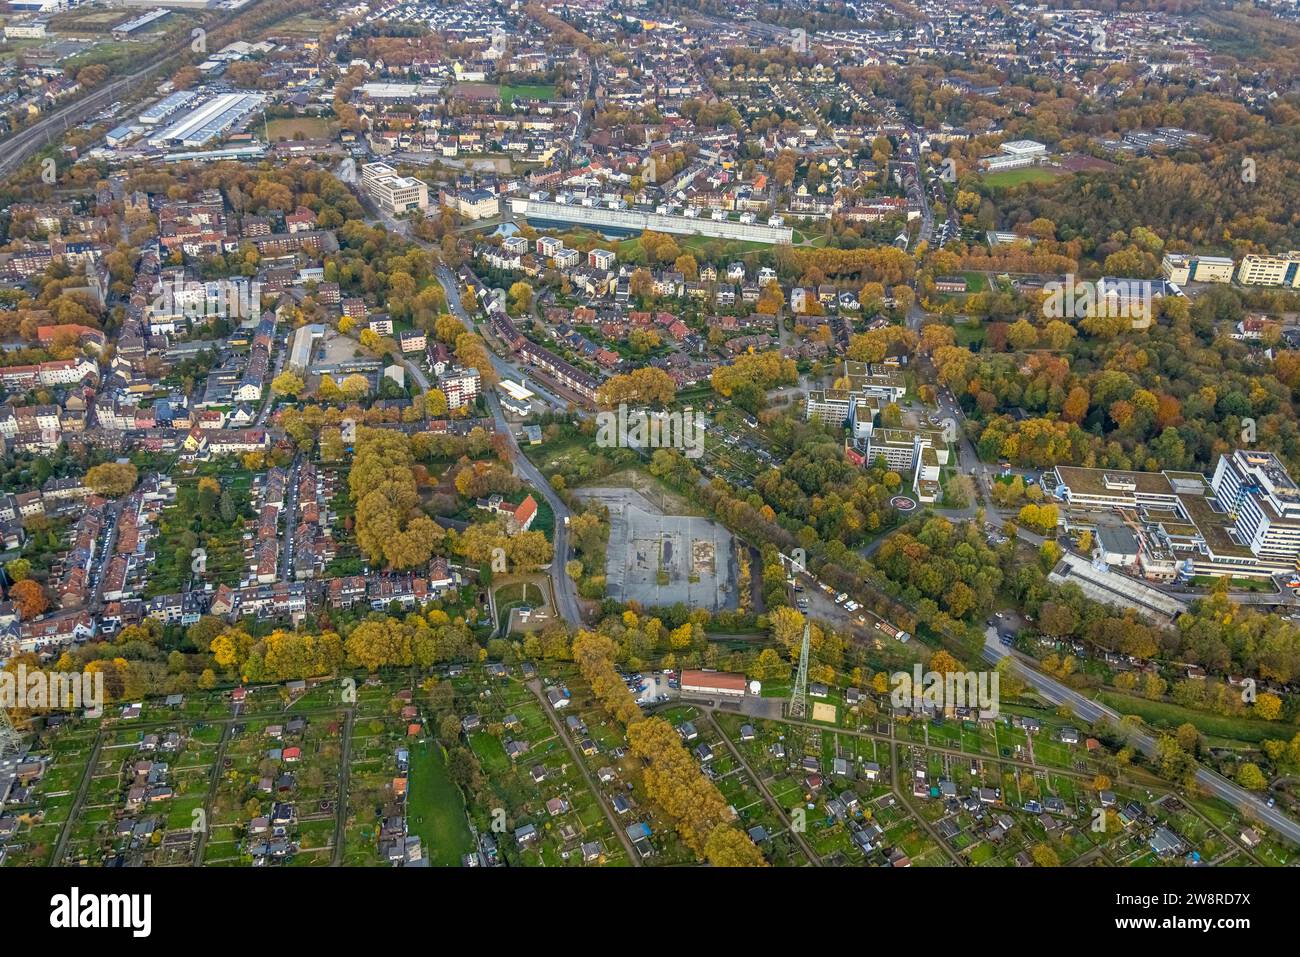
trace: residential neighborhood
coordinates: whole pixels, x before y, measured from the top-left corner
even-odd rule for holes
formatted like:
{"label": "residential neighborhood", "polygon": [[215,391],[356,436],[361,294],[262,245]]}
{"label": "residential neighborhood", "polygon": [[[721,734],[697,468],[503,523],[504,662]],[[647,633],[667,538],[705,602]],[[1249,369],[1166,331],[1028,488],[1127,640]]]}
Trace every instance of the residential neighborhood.
{"label": "residential neighborhood", "polygon": [[[295,868],[305,877],[267,910],[288,940],[319,868],[483,868],[500,881],[519,868],[846,868],[1007,868],[1010,883],[972,881],[975,908],[1005,911],[1023,879],[1095,922],[1151,916],[1126,896],[1194,886],[1218,893],[1232,875],[1294,865],[1300,842],[1300,263],[1298,13],[1288,3],[1027,3],[480,0],[10,0],[0,15],[0,868],[193,869]],[[899,896],[899,915],[934,909],[940,892],[882,872],[865,891]],[[1245,909],[1171,918],[1174,928],[1250,927]]]}

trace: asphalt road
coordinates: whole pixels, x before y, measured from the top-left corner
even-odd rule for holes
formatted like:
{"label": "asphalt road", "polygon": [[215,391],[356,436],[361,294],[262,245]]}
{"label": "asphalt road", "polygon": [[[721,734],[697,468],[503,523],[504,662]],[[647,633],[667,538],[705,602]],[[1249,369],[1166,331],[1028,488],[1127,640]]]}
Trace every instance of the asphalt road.
{"label": "asphalt road", "polygon": [[[1055,704],[1066,704],[1082,719],[1089,721],[1103,720],[1118,726],[1121,715],[1112,709],[1088,698],[1032,667],[1024,656],[1005,647],[998,641],[996,628],[986,630],[983,657],[994,665],[1004,657],[1012,656],[1026,681],[1046,699]],[[1231,804],[1248,817],[1261,822],[1293,842],[1300,843],[1300,824],[1266,803],[1257,796],[1209,769],[1200,766],[1196,774],[1196,781],[1206,792]],[[1143,731],[1135,730],[1130,733],[1130,742],[1148,756],[1156,753],[1155,738]]]}
{"label": "asphalt road", "polygon": [[[551,507],[555,520],[553,536],[554,557],[549,568],[559,614],[569,625],[582,626],[583,620],[575,582],[567,576],[564,567],[569,557],[567,520],[571,515],[570,511],[538,469],[526,458],[519,447],[512,428],[505,417],[495,392],[489,389],[485,393],[485,400],[495,420],[498,431],[507,436],[510,443],[515,472],[535,487]],[[460,304],[459,284],[454,275],[444,264],[437,267],[437,275],[453,313],[470,329],[475,325]],[[407,366],[423,389],[428,389],[428,380],[416,364],[408,361]],[[384,216],[386,224],[405,235],[403,225]],[[521,375],[515,367],[505,365],[512,375]],[[407,236],[413,241],[428,248],[428,244]],[[494,366],[499,361],[493,356]]]}
{"label": "asphalt road", "polygon": [[281,537],[279,563],[280,578],[286,581],[293,581],[294,541],[297,524],[297,506],[298,486],[303,458],[300,452],[294,459],[288,470],[282,512],[279,518],[281,525]]}
{"label": "asphalt road", "polygon": [[505,418],[496,394],[490,390],[486,394],[486,402],[496,421],[498,431],[508,437],[511,446],[514,470],[540,492],[552,509],[555,520],[553,536],[554,556],[550,565],[550,572],[559,613],[569,625],[581,626],[583,622],[576,584],[565,572],[565,565],[569,557],[568,532],[567,522],[571,515],[570,511],[538,469],[526,457],[519,448],[512,428]]}

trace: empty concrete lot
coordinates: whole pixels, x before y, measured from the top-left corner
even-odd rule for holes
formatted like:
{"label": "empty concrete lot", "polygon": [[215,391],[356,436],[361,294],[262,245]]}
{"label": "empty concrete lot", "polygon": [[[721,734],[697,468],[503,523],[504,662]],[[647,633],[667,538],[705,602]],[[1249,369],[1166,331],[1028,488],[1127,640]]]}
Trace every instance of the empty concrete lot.
{"label": "empty concrete lot", "polygon": [[589,488],[578,491],[582,497],[602,502],[609,510],[611,528],[606,570],[608,595],[618,601],[637,601],[648,606],[668,606],[678,603],[718,611],[737,607],[735,543],[730,533],[712,520],[694,516],[667,515],[636,490],[620,488]]}

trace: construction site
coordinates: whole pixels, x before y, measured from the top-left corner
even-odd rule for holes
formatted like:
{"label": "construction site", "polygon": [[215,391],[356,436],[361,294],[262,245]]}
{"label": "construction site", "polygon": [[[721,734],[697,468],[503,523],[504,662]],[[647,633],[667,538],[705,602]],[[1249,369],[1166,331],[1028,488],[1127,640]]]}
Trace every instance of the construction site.
{"label": "construction site", "polygon": [[583,488],[582,497],[602,502],[609,510],[611,527],[606,566],[607,594],[618,602],[636,601],[648,606],[666,606],[681,603],[714,611],[733,609],[737,606],[737,568],[734,539],[726,529],[711,520],[695,516],[666,514],[639,492],[625,488]]}

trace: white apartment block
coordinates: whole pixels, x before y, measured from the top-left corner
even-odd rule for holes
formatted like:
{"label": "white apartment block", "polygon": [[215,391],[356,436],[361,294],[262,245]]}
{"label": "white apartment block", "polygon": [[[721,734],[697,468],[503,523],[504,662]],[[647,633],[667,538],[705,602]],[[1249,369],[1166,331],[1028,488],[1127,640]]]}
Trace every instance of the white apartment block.
{"label": "white apartment block", "polygon": [[79,383],[89,376],[98,373],[98,367],[95,363],[83,358],[78,359],[54,360],[40,364],[40,383],[45,386],[68,385]]}
{"label": "white apartment block", "polygon": [[850,392],[842,390],[809,391],[806,398],[806,421],[819,420],[834,428],[843,426],[849,418],[856,399]]}
{"label": "white apartment block", "polygon": [[449,410],[459,409],[473,402],[481,390],[481,375],[477,369],[454,367],[438,378],[438,387],[447,398]]}

